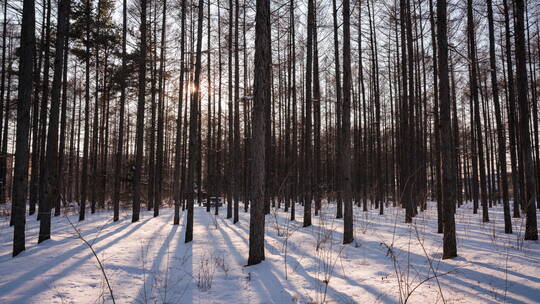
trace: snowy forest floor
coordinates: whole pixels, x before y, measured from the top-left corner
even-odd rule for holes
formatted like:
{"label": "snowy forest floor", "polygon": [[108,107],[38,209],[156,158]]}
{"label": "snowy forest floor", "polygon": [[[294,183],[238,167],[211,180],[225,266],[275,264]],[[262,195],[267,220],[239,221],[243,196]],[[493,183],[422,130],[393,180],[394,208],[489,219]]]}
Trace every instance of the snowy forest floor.
{"label": "snowy forest floor", "polygon": [[[442,235],[436,233],[437,221],[435,204],[430,202],[428,211],[419,213],[412,224],[404,224],[404,209],[388,207],[382,217],[376,209],[365,212],[355,207],[355,243],[342,246],[343,221],[335,218],[335,205],[324,203],[321,215],[313,218],[313,227],[302,228],[302,206],[296,206],[297,221],[289,221],[289,214],[275,210],[266,216],[266,260],[261,264],[245,268],[248,256],[249,216],[240,205],[240,222],[236,224],[225,218],[226,206],[221,207],[219,217],[205,211],[204,207],[195,207],[194,242],[184,244],[185,212],[180,226],[173,226],[173,208],[162,209],[159,217],[153,218],[151,212],[143,211],[139,222],[131,223],[131,210],[122,210],[119,222],[112,222],[112,210],[87,215],[87,220],[79,223],[76,215],[69,215],[69,219],[92,246],[103,264],[117,303],[396,303],[408,301],[414,303],[537,303],[540,299],[540,242],[523,242],[524,219],[513,219],[514,234],[505,235],[501,205],[490,209],[491,222],[482,224],[480,214],[473,215],[471,204],[463,205],[456,213],[458,258],[442,261]],[[39,225],[33,216],[27,218],[27,250],[15,258],[11,257],[13,231],[5,217],[0,219],[0,303],[110,303],[111,299],[104,277],[92,252],[77,235],[65,215],[52,219],[52,239],[37,245]]]}

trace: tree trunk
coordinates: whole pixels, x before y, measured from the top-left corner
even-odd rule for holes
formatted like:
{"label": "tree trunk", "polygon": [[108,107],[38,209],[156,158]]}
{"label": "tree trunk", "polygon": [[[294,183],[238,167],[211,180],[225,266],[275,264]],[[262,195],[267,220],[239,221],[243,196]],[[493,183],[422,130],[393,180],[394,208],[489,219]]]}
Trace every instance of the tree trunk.
{"label": "tree trunk", "polygon": [[[100,58],[99,53],[100,49],[100,45],[99,41],[100,37],[100,27],[97,27],[94,34],[95,60],[95,81],[94,104],[93,127],[92,136],[91,175],[94,181],[90,183],[90,192],[91,214],[94,214],[96,210],[97,196],[97,192],[101,190],[97,187],[100,183],[100,177],[98,171],[98,146],[100,141],[99,130],[99,92]],[[94,22],[99,23],[101,16],[101,8],[102,2],[98,0],[97,7],[97,13]]]}
{"label": "tree trunk", "polygon": [[529,118],[530,114],[528,100],[528,87],[526,61],[526,56],[524,14],[525,5],[523,0],[515,0],[515,13],[516,17],[515,26],[516,62],[516,69],[518,97],[520,141],[521,149],[521,155],[524,165],[525,187],[526,191],[523,194],[524,209],[526,214],[525,240],[538,240],[538,233],[536,213],[536,194],[535,183],[534,166],[532,158],[530,134],[529,131]]}
{"label": "tree trunk", "polygon": [[[210,199],[214,194],[214,160],[213,162],[214,153],[213,136],[214,132],[212,122],[213,118],[212,105],[215,109],[215,101],[213,105],[212,98],[216,99],[212,91],[212,76],[211,61],[212,53],[209,47],[207,55],[207,66],[208,64],[207,73],[207,98],[208,96],[207,105],[207,136],[206,141],[207,145],[206,162],[206,177],[205,182],[207,195],[206,206],[206,211],[211,212]],[[211,46],[211,5],[209,0],[207,3],[207,45]]]}
{"label": "tree trunk", "polygon": [[341,102],[341,76],[339,60],[339,43],[337,11],[337,7],[336,0],[332,0],[333,12],[333,20],[334,42],[335,79],[336,83],[336,132],[335,157],[337,161],[335,163],[335,183],[337,195],[337,201],[336,218],[342,218],[343,216],[342,196],[341,189],[341,178],[342,173],[340,167],[341,163],[339,162],[341,150],[341,111],[342,107]]}
{"label": "tree trunk", "polygon": [[314,0],[308,0],[307,27],[307,41],[306,45],[307,51],[306,60],[305,83],[305,106],[304,129],[304,164],[303,185],[304,216],[303,221],[303,227],[311,226],[312,190],[311,185],[312,173],[311,175],[312,161],[312,142],[311,138],[312,132],[312,85],[313,47],[313,41],[314,19],[315,11]]}
{"label": "tree trunk", "polygon": [[[43,60],[43,51],[45,43],[44,42],[45,36],[44,34],[46,26],[41,26],[41,35],[38,52],[39,56],[37,60],[37,65],[34,69],[34,96],[32,112],[32,139],[31,172],[29,198],[29,215],[34,215],[38,202],[39,180],[40,140],[40,124],[39,120],[40,106],[40,100],[39,96],[40,88],[40,82],[41,68]],[[46,0],[42,0],[42,6],[44,12],[45,10]],[[45,12],[42,15],[42,24],[45,24]]]}
{"label": "tree trunk", "polygon": [[265,151],[265,137],[266,131],[265,110],[271,101],[271,80],[269,76],[272,72],[270,10],[270,1],[260,0],[256,0],[255,55],[254,93],[252,119],[251,162],[251,200],[250,217],[249,250],[248,265],[253,265],[258,264],[265,259],[264,248],[265,220],[264,210],[265,200]]}
{"label": "tree trunk", "polygon": [[81,195],[80,202],[79,221],[85,220],[85,212],[87,196],[88,176],[89,154],[89,140],[91,136],[89,127],[90,119],[90,55],[91,57],[90,48],[90,38],[91,32],[90,28],[91,8],[90,0],[87,0],[85,5],[86,29],[86,38],[87,42],[86,46],[85,71],[85,128],[84,126],[85,133],[83,147],[83,157],[81,177]]}
{"label": "tree trunk", "polygon": [[140,56],[138,59],[138,97],[137,110],[136,133],[136,141],[135,170],[133,180],[133,199],[132,222],[136,222],[139,220],[141,192],[140,183],[142,173],[143,155],[144,112],[145,108],[146,82],[146,34],[147,29],[146,22],[147,0],[140,0],[141,10],[140,35],[141,33],[140,50]]}
{"label": "tree trunk", "polygon": [[441,140],[441,155],[442,183],[443,187],[442,192],[442,200],[444,233],[443,240],[443,259],[453,258],[457,256],[455,226],[454,213],[456,193],[455,192],[456,186],[453,150],[452,143],[452,131],[450,115],[451,104],[450,99],[448,69],[448,44],[446,14],[446,1],[437,1],[437,33],[439,84],[440,118],[440,126],[441,138],[446,140]]}
{"label": "tree trunk", "polygon": [[155,190],[154,212],[154,216],[159,216],[159,208],[162,201],[163,189],[164,143],[164,115],[165,81],[164,76],[165,62],[166,54],[165,56],[166,38],[166,29],[167,1],[163,0],[163,7],[162,19],[161,40],[160,55],[159,80],[158,115],[157,141],[156,154],[156,167]]}
{"label": "tree trunk", "polygon": [[181,194],[180,183],[182,163],[181,164],[182,146],[182,107],[183,99],[184,77],[185,40],[185,24],[186,2],[182,0],[181,13],[181,31],[180,60],[180,76],[179,83],[178,106],[177,110],[176,133],[175,156],[175,162],[173,179],[174,187],[174,200],[175,204],[174,217],[174,224],[178,226],[180,218],[179,214],[181,201],[182,199]]}
{"label": "tree trunk", "polygon": [[[221,92],[222,84],[222,65],[221,32],[221,13],[220,6],[218,6],[218,12],[217,10],[218,18],[218,79],[218,98],[217,129],[216,160],[215,164],[216,180],[215,190],[219,197],[221,197],[222,193],[223,178],[222,169],[222,154],[223,156],[222,147],[222,104],[221,106],[222,96]],[[219,204],[216,204],[215,211],[215,215],[218,215],[219,211]]]}
{"label": "tree trunk", "polygon": [[[189,148],[189,158],[187,182],[188,191],[189,191],[187,212],[187,223],[186,228],[185,243],[191,242],[193,238],[193,233],[194,199],[195,189],[194,185],[198,157],[199,149],[199,137],[198,133],[199,125],[199,99],[200,85],[201,63],[201,59],[203,16],[203,0],[199,0],[198,5],[198,20],[197,31],[196,54],[194,81],[194,86],[191,93],[190,116],[189,137],[190,135]],[[197,184],[198,190],[200,192],[200,184]]]}
{"label": "tree trunk", "polygon": [[50,57],[51,25],[51,0],[47,0],[47,11],[45,37],[44,66],[43,81],[41,89],[42,91],[39,119],[40,127],[40,143],[39,148],[40,152],[39,157],[39,185],[37,198],[38,208],[38,214],[37,218],[39,221],[41,207],[44,199],[45,181],[44,177],[45,173],[45,155],[47,132],[47,117],[49,93]]}
{"label": "tree trunk", "polygon": [[[9,73],[7,79],[7,89],[4,108],[4,113],[0,113],[0,115],[5,115],[3,119],[3,131],[1,145],[0,170],[0,204],[5,204],[9,195],[9,187],[7,178],[8,152],[9,122],[11,111],[10,112],[11,100],[11,93],[13,74],[15,73]],[[13,69],[13,50],[14,48],[13,43],[14,37],[10,36],[8,48],[8,54],[9,52],[8,60],[10,63],[8,69],[11,70]],[[13,216],[13,210],[14,206],[12,203],[12,218]]]}
{"label": "tree trunk", "polygon": [[126,80],[127,76],[126,65],[126,54],[127,26],[127,0],[123,0],[123,10],[122,45],[121,66],[120,87],[119,114],[119,121],[117,147],[114,176],[113,199],[113,207],[114,211],[113,220],[118,222],[119,216],[119,206],[121,181],[120,180],[122,172],[122,155],[124,136],[124,124],[126,92]]}
{"label": "tree trunk", "polygon": [[476,48],[475,28],[473,15],[472,0],[468,0],[467,11],[467,27],[469,46],[470,72],[470,86],[472,98],[474,105],[474,126],[470,127],[476,129],[476,142],[478,154],[473,156],[478,158],[478,162],[480,179],[480,195],[482,207],[482,218],[483,222],[489,222],[487,195],[486,168],[485,164],[483,139],[482,133],[480,111],[480,106],[478,94],[477,71]]}
{"label": "tree trunk", "polygon": [[23,0],[20,51],[18,92],[16,141],[13,192],[13,197],[12,202],[14,206],[14,214],[13,218],[14,226],[13,256],[17,256],[21,252],[25,250],[25,236],[26,208],[28,165],[28,139],[30,127],[30,110],[33,81],[33,62],[35,38],[35,1],[31,0]]}
{"label": "tree trunk", "polygon": [[498,158],[500,174],[500,183],[502,190],[502,196],[504,213],[505,233],[512,233],[512,226],[510,214],[507,174],[506,151],[505,126],[504,126],[500,107],[497,74],[497,69],[495,51],[495,44],[493,15],[492,0],[486,0],[488,15],[490,64],[491,74],[491,82],[497,129],[498,154]]}
{"label": "tree trunk", "polygon": [[[9,93],[8,98],[4,99],[5,93],[6,67],[6,57],[7,45],[7,25],[8,21],[7,10],[7,0],[4,0],[4,8],[3,17],[4,19],[2,33],[2,54],[1,65],[2,73],[1,71],[0,90],[0,134],[2,134],[2,121],[3,117],[4,107],[8,108],[7,102],[9,101]],[[0,167],[0,204],[4,204],[6,202],[5,197],[6,182],[5,173],[5,165],[7,157],[7,154],[2,154],[0,157],[2,164]]]}
{"label": "tree trunk", "polygon": [[233,154],[234,136],[234,118],[233,97],[234,99],[233,90],[233,51],[234,53],[233,44],[234,33],[233,29],[234,25],[233,18],[233,0],[229,0],[228,37],[228,111],[228,145],[226,163],[226,175],[228,175],[226,188],[227,206],[227,219],[232,218],[233,214],[233,192],[235,180],[233,168],[234,164]]}
{"label": "tree trunk", "polygon": [[157,91],[156,87],[157,67],[157,22],[157,1],[152,3],[154,7],[150,14],[152,16],[153,15],[153,21],[149,21],[149,25],[153,25],[153,29],[149,39],[150,53],[149,55],[150,59],[150,75],[151,79],[150,90],[150,124],[147,137],[149,137],[147,142],[148,156],[148,176],[147,199],[147,210],[150,211],[154,207],[155,191],[156,169],[156,106],[157,108],[156,99],[156,95]]}
{"label": "tree trunk", "polygon": [[293,164],[292,200],[291,201],[291,212],[290,221],[295,220],[295,205],[297,200],[298,186],[298,169],[299,165],[298,146],[298,136],[297,113],[297,101],[296,78],[296,55],[295,14],[295,0],[290,0],[291,38],[292,44],[291,48],[292,66],[292,81],[290,89],[292,94],[292,111],[293,129],[292,142]]}
{"label": "tree trunk", "polygon": [[[434,147],[433,152],[435,155],[434,159],[435,163],[434,167],[435,171],[435,186],[437,210],[437,216],[438,226],[437,233],[443,233],[442,196],[442,186],[441,163],[441,152],[440,148],[441,142],[441,138],[439,129],[440,125],[439,120],[439,110],[438,87],[437,48],[433,47],[433,82],[434,93],[433,97],[434,101],[434,106],[433,110],[434,114]],[[431,38],[433,46],[436,46],[436,34],[435,21],[433,9],[433,1],[429,0],[430,12]]]}
{"label": "tree trunk", "polygon": [[322,184],[321,177],[321,98],[320,85],[319,64],[318,41],[317,15],[316,4],[315,5],[314,11],[313,42],[313,101],[312,99],[313,107],[313,115],[314,125],[313,123],[314,138],[313,183],[312,189],[315,203],[315,215],[318,215],[319,211],[321,208],[321,182]]}
{"label": "tree trunk", "polygon": [[58,13],[57,34],[55,46],[54,72],[51,93],[51,110],[49,118],[49,125],[47,139],[46,164],[44,172],[45,181],[44,198],[43,202],[39,210],[40,216],[40,227],[38,244],[50,238],[51,211],[51,207],[54,206],[59,198],[57,186],[58,174],[58,137],[60,100],[63,66],[64,39],[66,39],[67,25],[69,21],[69,10],[70,0],[61,0],[58,4]]}
{"label": "tree trunk", "polygon": [[[64,183],[65,183],[65,155],[66,135],[67,113],[67,88],[68,84],[67,80],[69,47],[68,43],[69,39],[69,19],[66,23],[63,54],[62,89],[61,109],[60,126],[60,139],[58,163],[58,175],[57,188],[59,196],[55,203],[55,211],[54,215],[56,216],[60,215],[61,202],[65,200],[66,191]],[[70,13],[68,10],[67,14],[69,18]]]}
{"label": "tree trunk", "polygon": [[343,47],[343,99],[342,144],[341,162],[342,176],[342,191],[344,207],[344,223],[343,244],[351,243],[354,239],[353,232],[353,212],[352,199],[351,176],[351,171],[350,166],[351,162],[350,149],[350,114],[351,92],[351,60],[350,37],[350,0],[343,0],[343,34],[344,38]]}
{"label": "tree trunk", "polygon": [[233,190],[234,207],[233,218],[233,223],[237,223],[239,220],[239,203],[241,179],[241,165],[240,138],[240,100],[239,91],[240,87],[239,72],[239,42],[238,44],[239,36],[239,1],[236,0],[235,5],[235,26],[234,43],[235,65],[235,70],[234,107],[234,144],[233,177],[235,180]]}

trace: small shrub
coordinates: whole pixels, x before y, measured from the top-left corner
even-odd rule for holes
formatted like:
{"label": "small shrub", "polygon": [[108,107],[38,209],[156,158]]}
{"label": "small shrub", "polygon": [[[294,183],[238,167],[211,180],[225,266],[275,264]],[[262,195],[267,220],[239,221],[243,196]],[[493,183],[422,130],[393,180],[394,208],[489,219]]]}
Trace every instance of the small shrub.
{"label": "small shrub", "polygon": [[200,290],[204,292],[210,290],[212,286],[215,270],[216,269],[214,260],[212,256],[208,256],[205,252],[199,260],[199,264],[197,280],[197,286]]}

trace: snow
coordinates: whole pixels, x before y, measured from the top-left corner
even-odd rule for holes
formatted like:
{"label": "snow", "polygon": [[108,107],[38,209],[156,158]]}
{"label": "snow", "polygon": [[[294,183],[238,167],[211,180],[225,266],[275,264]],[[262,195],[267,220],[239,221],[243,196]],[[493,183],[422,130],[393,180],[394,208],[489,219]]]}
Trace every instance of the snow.
{"label": "snow", "polygon": [[313,218],[313,227],[302,228],[302,206],[297,206],[297,221],[288,221],[289,214],[274,209],[266,218],[266,260],[259,265],[246,267],[249,233],[249,214],[241,210],[239,224],[225,218],[226,209],[222,207],[217,217],[196,205],[195,216],[194,242],[184,244],[185,214],[180,225],[173,226],[173,208],[160,209],[160,217],[154,218],[151,212],[143,211],[139,222],[131,223],[129,210],[122,210],[119,222],[112,222],[112,210],[87,215],[87,220],[79,223],[76,215],[52,217],[52,239],[37,245],[38,223],[34,217],[27,217],[27,250],[15,258],[11,257],[13,231],[5,216],[0,221],[0,303],[112,303],[109,291],[96,259],[71,226],[70,220],[92,246],[103,264],[117,303],[400,303],[406,300],[411,303],[538,303],[540,296],[540,242],[523,241],[524,219],[513,219],[514,234],[505,235],[501,205],[490,209],[491,223],[482,223],[479,215],[473,215],[470,203],[459,208],[456,215],[459,258],[441,261],[442,235],[436,233],[436,207],[431,202],[427,211],[418,215],[412,224],[403,224],[404,210],[389,206],[381,217],[376,209],[365,213],[355,207],[355,242],[345,246],[341,245],[343,224],[342,219],[335,219],[335,205],[323,203],[322,215]]}

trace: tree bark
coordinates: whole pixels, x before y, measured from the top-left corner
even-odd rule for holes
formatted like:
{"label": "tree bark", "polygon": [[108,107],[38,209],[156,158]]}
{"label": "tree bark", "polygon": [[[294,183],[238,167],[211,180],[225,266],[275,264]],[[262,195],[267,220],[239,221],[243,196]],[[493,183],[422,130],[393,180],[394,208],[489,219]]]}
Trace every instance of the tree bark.
{"label": "tree bark", "polygon": [[531,144],[529,129],[529,119],[530,115],[528,99],[528,86],[526,60],[526,56],[524,15],[525,5],[523,0],[515,0],[515,15],[516,19],[515,24],[516,63],[517,88],[518,92],[519,122],[521,153],[524,165],[525,187],[526,190],[523,196],[524,209],[526,214],[525,240],[538,240],[538,233],[536,213],[536,194],[534,168],[532,157]]}
{"label": "tree bark", "polygon": [[28,139],[30,127],[30,114],[31,96],[33,84],[33,64],[35,37],[35,1],[31,0],[23,0],[20,51],[18,92],[16,141],[15,158],[13,190],[14,218],[13,216],[14,228],[13,255],[16,256],[21,252],[25,250],[25,236],[26,208],[28,165]]}
{"label": "tree bark", "polygon": [[85,62],[85,108],[84,131],[85,133],[83,147],[83,155],[81,175],[81,184],[80,186],[81,190],[80,199],[79,222],[85,219],[88,179],[89,147],[90,129],[89,131],[90,111],[90,36],[90,9],[91,11],[90,0],[87,0],[85,4],[86,32],[86,42],[85,49],[86,53]]}
{"label": "tree bark", "polygon": [[450,99],[449,85],[447,24],[446,17],[446,0],[441,1],[437,1],[437,33],[439,84],[440,118],[441,146],[441,157],[442,183],[443,187],[442,192],[443,224],[444,228],[443,245],[443,259],[453,258],[457,256],[454,213],[456,193],[456,185],[453,150],[452,143],[452,131],[450,115],[451,104]]}
{"label": "tree bark", "polygon": [[233,173],[234,182],[233,193],[234,204],[233,217],[233,223],[237,223],[239,220],[239,200],[240,196],[241,174],[240,130],[240,101],[239,90],[240,88],[239,71],[239,9],[240,5],[238,0],[235,1],[235,26],[234,43],[235,65],[235,69],[234,106],[234,148]]}
{"label": "tree bark", "polygon": [[[201,59],[203,16],[203,0],[198,0],[198,20],[197,31],[196,54],[194,81],[194,86],[191,93],[190,116],[189,137],[190,135],[189,148],[189,161],[188,168],[187,185],[189,193],[187,211],[187,223],[186,228],[185,243],[191,242],[193,238],[193,233],[194,199],[195,189],[194,184],[196,172],[199,149],[198,137],[199,121],[199,97],[200,85],[201,63]],[[200,191],[200,185],[196,185],[199,187],[198,191]]]}
{"label": "tree bark", "polygon": [[127,0],[123,0],[123,10],[122,45],[120,85],[119,115],[119,121],[117,147],[114,176],[113,199],[113,208],[114,210],[113,221],[118,221],[119,216],[120,185],[121,187],[120,179],[122,172],[122,155],[124,136],[124,124],[126,92],[126,80],[127,76],[126,65],[126,54],[127,26]]}
{"label": "tree bark", "polygon": [[334,43],[335,78],[336,86],[336,118],[335,159],[337,160],[335,163],[335,190],[337,193],[337,198],[336,218],[343,218],[343,211],[341,187],[341,171],[339,159],[341,159],[340,155],[341,151],[341,123],[342,119],[341,116],[342,110],[341,97],[342,93],[341,82],[341,76],[339,60],[339,46],[338,23],[337,16],[338,12],[336,0],[332,0],[333,12],[333,21]]}
{"label": "tree bark", "polygon": [[140,54],[138,60],[138,97],[137,110],[136,133],[136,141],[135,170],[133,180],[133,199],[132,222],[137,222],[139,219],[141,194],[140,183],[142,173],[143,153],[144,113],[145,108],[146,82],[146,34],[147,29],[146,22],[147,0],[140,0],[141,10],[140,35],[141,33],[140,50]]}
{"label": "tree bark", "polygon": [[265,259],[264,249],[265,217],[264,213],[265,197],[265,139],[266,129],[265,110],[271,101],[271,81],[269,76],[272,72],[270,11],[270,1],[262,0],[256,0],[255,52],[255,56],[254,93],[252,119],[251,160],[251,198],[250,219],[249,250],[248,265],[253,265],[258,264]]}
{"label": "tree bark", "polygon": [[182,164],[181,160],[182,152],[182,111],[184,80],[184,69],[185,47],[185,23],[186,5],[186,1],[182,1],[181,10],[181,31],[180,54],[180,76],[179,83],[178,106],[177,110],[176,133],[175,156],[175,162],[173,178],[174,188],[174,198],[175,206],[173,223],[178,226],[180,218],[179,214],[181,201],[182,201],[180,184]]}
{"label": "tree bark", "polygon": [[321,95],[320,86],[319,63],[318,41],[317,12],[317,6],[315,2],[314,6],[313,39],[313,111],[314,151],[313,168],[314,166],[313,175],[313,183],[312,188],[315,204],[315,215],[318,215],[319,211],[321,208],[321,200],[322,192],[321,185],[322,181],[321,176]]}
{"label": "tree bark", "polygon": [[[7,10],[7,0],[5,0],[4,3],[3,21],[2,38],[2,49],[1,68],[2,68],[0,84],[0,134],[2,134],[2,123],[3,117],[4,107],[8,108],[7,102],[9,101],[9,93],[7,99],[4,98],[5,94],[5,84],[7,71],[6,70],[6,52],[9,51],[7,45],[7,25],[8,21]],[[0,204],[4,204],[6,202],[5,195],[6,183],[5,172],[5,166],[7,155],[5,154],[0,155],[0,161],[3,163],[0,167]]]}
{"label": "tree bark", "polygon": [[480,179],[480,194],[482,209],[482,218],[483,222],[489,222],[487,194],[486,169],[484,154],[484,148],[480,112],[480,106],[478,94],[477,71],[476,46],[475,28],[474,21],[472,4],[472,0],[468,0],[467,11],[467,27],[469,46],[470,72],[470,85],[471,93],[474,105],[474,126],[470,126],[475,128],[476,132],[476,142],[478,154],[473,156],[478,158],[479,173]]}
{"label": "tree bark", "polygon": [[304,161],[303,188],[304,215],[303,222],[303,227],[311,226],[312,192],[312,176],[311,172],[312,166],[312,101],[313,51],[313,40],[314,20],[315,10],[313,0],[308,0],[307,27],[307,41],[306,45],[307,51],[306,60],[305,83],[305,106],[304,129]]}
{"label": "tree bark", "polygon": [[495,51],[495,44],[493,15],[492,0],[486,0],[488,16],[489,48],[490,58],[491,80],[493,99],[497,130],[498,154],[498,158],[500,174],[500,183],[502,190],[502,195],[504,215],[505,233],[512,233],[512,225],[509,206],[509,194],[507,176],[506,149],[505,128],[502,117],[499,99],[499,94],[497,76],[497,69]]}
{"label": "tree bark", "polygon": [[70,7],[68,7],[67,17],[68,21],[66,24],[63,52],[62,90],[60,125],[60,139],[58,163],[58,175],[57,188],[59,196],[55,203],[55,216],[60,216],[61,202],[66,200],[65,178],[65,156],[66,136],[67,114],[67,91],[68,83],[67,79],[68,69],[69,45],[68,46],[69,38],[69,21]]}
{"label": "tree bark", "polygon": [[43,80],[41,88],[42,92],[41,99],[41,103],[39,117],[40,128],[39,157],[39,183],[37,196],[38,212],[37,220],[41,219],[39,211],[41,208],[44,198],[45,181],[44,177],[45,173],[45,155],[47,132],[47,116],[48,108],[50,73],[50,52],[51,30],[51,0],[47,0],[46,25],[44,47],[44,65]]}
{"label": "tree bark", "polygon": [[163,7],[162,19],[161,40],[160,55],[159,80],[158,113],[157,143],[156,152],[156,167],[155,190],[154,213],[154,217],[159,215],[159,209],[162,201],[163,189],[164,145],[164,112],[165,84],[164,73],[166,56],[165,52],[166,42],[166,29],[167,1],[163,0]]}
{"label": "tree bark", "polygon": [[63,67],[64,51],[64,39],[66,39],[66,34],[69,15],[69,10],[70,0],[62,0],[58,2],[58,12],[57,34],[55,46],[54,72],[51,93],[51,110],[49,118],[49,125],[47,137],[46,164],[44,168],[45,185],[43,202],[39,210],[40,216],[40,227],[38,244],[50,238],[51,214],[51,207],[56,204],[56,200],[60,199],[59,195],[58,182],[58,138],[60,99]]}
{"label": "tree bark", "polygon": [[351,92],[351,60],[350,37],[350,0],[343,0],[343,34],[344,38],[343,47],[343,99],[342,144],[341,162],[343,190],[344,216],[344,223],[343,244],[351,243],[354,239],[353,232],[353,212],[352,199],[351,176],[351,158],[350,154],[351,150],[350,143],[350,114]]}

